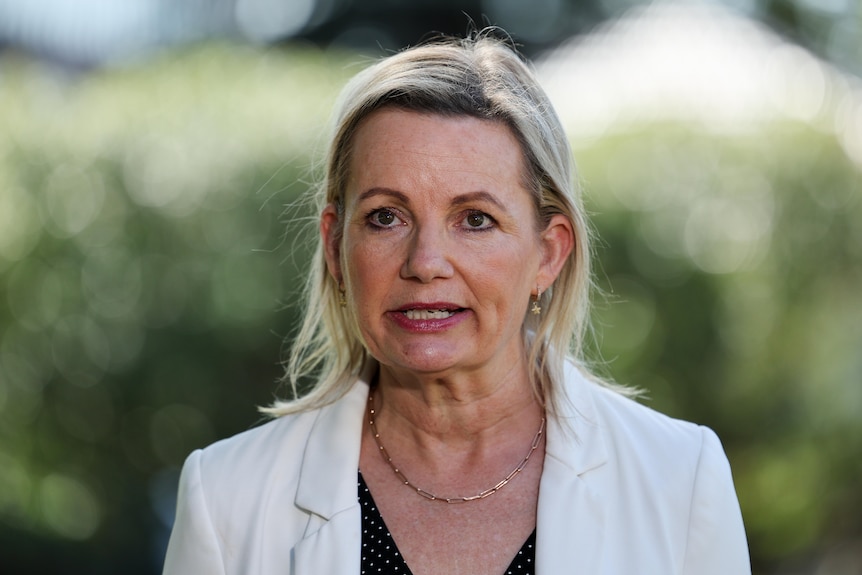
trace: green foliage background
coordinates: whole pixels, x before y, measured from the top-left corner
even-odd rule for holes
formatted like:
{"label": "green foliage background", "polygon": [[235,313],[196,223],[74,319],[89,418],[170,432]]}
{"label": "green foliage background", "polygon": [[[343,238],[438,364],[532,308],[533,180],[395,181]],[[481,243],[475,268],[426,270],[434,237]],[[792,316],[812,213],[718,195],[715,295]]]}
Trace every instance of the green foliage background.
{"label": "green foliage background", "polygon": [[[172,516],[178,468],[189,451],[259,423],[255,408],[276,394],[282,340],[293,328],[311,228],[300,198],[312,180],[329,111],[340,84],[358,69],[357,57],[297,48],[269,51],[213,44],[135,67],[73,78],[14,56],[0,62],[0,557],[12,572],[158,573]],[[713,427],[723,440],[732,463],[757,573],[801,572],[850,573],[862,566],[862,489],[862,207],[859,166],[847,158],[833,136],[804,124],[773,123],[736,136],[716,135],[686,124],[650,124],[613,134],[575,149],[600,245],[598,282],[605,290],[596,307],[596,350],[612,378],[647,389],[650,406]]]}

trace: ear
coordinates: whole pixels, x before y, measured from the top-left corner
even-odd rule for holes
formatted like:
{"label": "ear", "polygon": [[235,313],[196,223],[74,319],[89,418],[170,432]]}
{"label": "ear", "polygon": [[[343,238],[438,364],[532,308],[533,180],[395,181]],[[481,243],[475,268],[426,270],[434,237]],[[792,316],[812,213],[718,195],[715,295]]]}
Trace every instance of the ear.
{"label": "ear", "polygon": [[331,202],[323,209],[320,219],[320,230],[324,255],[329,273],[333,277],[337,284],[341,283],[343,278],[342,274],[340,257],[341,251],[341,241],[343,233],[342,224],[336,208]]}
{"label": "ear", "polygon": [[541,234],[541,239],[543,251],[543,258],[537,276],[536,283],[544,290],[554,283],[575,246],[574,232],[572,224],[568,218],[561,214],[555,214],[551,219],[548,225]]}

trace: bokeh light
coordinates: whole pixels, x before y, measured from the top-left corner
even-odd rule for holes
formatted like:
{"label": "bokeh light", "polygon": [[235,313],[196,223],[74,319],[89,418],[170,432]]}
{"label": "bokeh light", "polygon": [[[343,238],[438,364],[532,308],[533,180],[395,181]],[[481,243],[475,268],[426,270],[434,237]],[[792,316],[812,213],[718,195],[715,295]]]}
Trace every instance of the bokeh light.
{"label": "bokeh light", "polygon": [[41,481],[39,492],[42,514],[48,526],[61,536],[77,540],[86,540],[95,532],[99,525],[101,518],[100,505],[95,495],[86,484],[71,477],[52,473]]}

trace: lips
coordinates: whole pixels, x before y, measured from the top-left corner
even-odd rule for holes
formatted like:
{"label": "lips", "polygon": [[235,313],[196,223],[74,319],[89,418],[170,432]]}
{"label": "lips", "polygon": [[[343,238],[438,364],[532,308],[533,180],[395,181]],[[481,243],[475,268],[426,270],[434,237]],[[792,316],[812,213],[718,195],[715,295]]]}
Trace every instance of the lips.
{"label": "lips", "polygon": [[395,323],[410,331],[432,332],[447,329],[459,323],[466,315],[467,309],[449,302],[437,301],[439,302],[412,302],[390,312],[390,316]]}

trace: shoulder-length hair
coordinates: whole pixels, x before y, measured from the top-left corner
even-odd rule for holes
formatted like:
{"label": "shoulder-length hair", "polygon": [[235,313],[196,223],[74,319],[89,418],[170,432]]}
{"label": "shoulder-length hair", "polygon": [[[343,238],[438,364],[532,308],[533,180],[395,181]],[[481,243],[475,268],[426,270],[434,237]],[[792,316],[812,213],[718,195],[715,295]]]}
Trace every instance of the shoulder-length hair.
{"label": "shoulder-length hair", "polygon": [[[465,39],[443,38],[388,56],[360,72],[345,86],[338,101],[323,180],[314,192],[318,210],[331,203],[342,211],[354,136],[363,120],[374,112],[389,107],[449,117],[466,116],[508,125],[523,150],[526,189],[531,193],[541,230],[553,215],[561,214],[570,220],[574,231],[575,246],[555,283],[541,294],[541,315],[526,314],[522,330],[534,394],[550,414],[558,413],[566,355],[582,367],[583,341],[588,322],[590,288],[590,238],[569,142],[556,113],[530,67],[508,43],[482,31]],[[349,306],[339,305],[339,286],[327,271],[322,243],[319,237],[305,291],[306,303],[304,317],[286,362],[284,379],[294,393],[291,399],[278,401],[261,411],[275,417],[324,406],[346,393],[369,358]]]}

